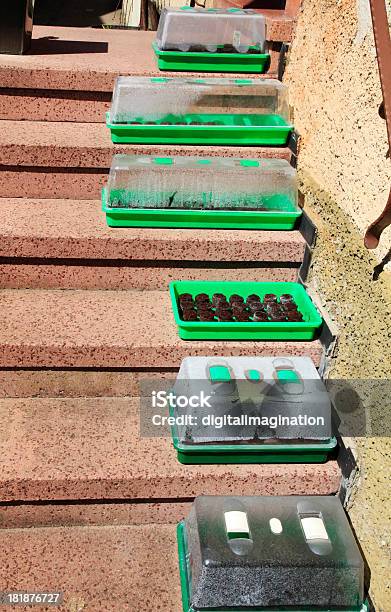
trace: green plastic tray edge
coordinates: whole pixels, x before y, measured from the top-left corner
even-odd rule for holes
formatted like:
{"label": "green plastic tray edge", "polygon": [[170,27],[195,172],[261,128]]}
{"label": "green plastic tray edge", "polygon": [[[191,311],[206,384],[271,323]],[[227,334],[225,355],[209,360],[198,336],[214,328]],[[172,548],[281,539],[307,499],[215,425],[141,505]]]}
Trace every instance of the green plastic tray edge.
{"label": "green plastic tray edge", "polygon": [[[166,126],[134,126],[126,124],[110,124],[110,111],[106,112],[106,126],[111,130],[111,138],[113,143],[122,144],[142,143],[151,144],[155,143],[166,144],[173,142],[180,144],[200,145],[255,146],[267,146],[282,147],[286,146],[289,135],[295,127],[291,124],[280,126],[190,126],[185,125],[177,126],[170,125]],[[156,136],[157,129],[167,131],[167,136]],[[209,136],[205,139],[199,140],[200,129]]]}
{"label": "green plastic tray edge", "polygon": [[174,448],[184,454],[194,455],[207,453],[216,454],[222,453],[242,455],[240,454],[264,454],[272,452],[276,454],[288,452],[294,456],[303,452],[330,452],[335,449],[337,445],[337,441],[335,437],[331,438],[327,441],[316,444],[297,444],[293,445],[283,444],[261,444],[254,448],[255,445],[245,444],[236,445],[230,444],[216,444],[205,445],[207,444],[187,445],[187,446],[180,442],[176,435],[172,436]]}
{"label": "green plastic tray edge", "polygon": [[271,130],[275,133],[282,133],[291,132],[294,128],[293,124],[287,123],[284,125],[264,125],[260,126],[248,125],[195,125],[162,125],[158,124],[154,125],[135,125],[120,123],[110,123],[110,111],[106,111],[106,125],[110,130],[121,131],[131,131],[143,129],[147,129],[151,131],[155,128],[177,130],[189,129],[198,131],[201,129],[211,132],[221,132],[228,129],[233,129],[237,132],[249,131],[250,132],[255,130],[259,132]]}
{"label": "green plastic tray edge", "polygon": [[[239,230],[245,224],[250,225],[254,224],[254,229],[284,229],[288,231],[294,229],[296,220],[303,214],[301,210],[288,212],[282,211],[267,212],[263,211],[188,210],[150,209],[111,208],[107,206],[107,188],[102,188],[101,194],[102,210],[108,219],[118,220],[118,227],[132,227],[132,216],[138,216],[136,226],[153,224],[164,227],[181,227],[184,222],[187,227],[202,228],[204,225],[208,227],[212,226],[223,227],[225,222],[230,227],[236,226]],[[159,217],[163,214],[167,217],[167,221],[154,221],[154,217]],[[212,220],[211,218],[217,217],[220,219]]]}
{"label": "green plastic tray edge", "polygon": [[185,52],[167,51],[160,51],[153,42],[152,46],[154,50],[159,70],[164,71],[226,73],[265,74],[270,64],[270,54],[255,54],[247,55],[236,53]]}
{"label": "green plastic tray edge", "polygon": [[217,58],[221,57],[226,58],[239,58],[243,60],[251,58],[262,59],[267,60],[271,55],[267,53],[254,53],[250,54],[232,53],[222,53],[200,52],[165,51],[159,49],[155,41],[152,42],[152,47],[154,51],[157,56],[167,57],[190,58]]}
{"label": "green plastic tray edge", "polygon": [[[177,524],[176,532],[177,536],[178,557],[180,580],[182,600],[183,612],[197,612],[194,608],[190,606],[189,588],[186,559],[186,549],[184,537],[184,522],[182,521]],[[340,610],[337,612],[369,612],[368,602],[366,600],[359,609],[351,610]],[[284,609],[253,609],[249,608],[248,612],[284,612]],[[220,612],[238,612],[238,608],[235,609],[220,610]],[[336,612],[338,611],[328,610],[315,610],[312,612]],[[311,608],[306,610],[294,610],[294,612],[311,612]],[[202,612],[214,612],[211,610],[202,610]]]}

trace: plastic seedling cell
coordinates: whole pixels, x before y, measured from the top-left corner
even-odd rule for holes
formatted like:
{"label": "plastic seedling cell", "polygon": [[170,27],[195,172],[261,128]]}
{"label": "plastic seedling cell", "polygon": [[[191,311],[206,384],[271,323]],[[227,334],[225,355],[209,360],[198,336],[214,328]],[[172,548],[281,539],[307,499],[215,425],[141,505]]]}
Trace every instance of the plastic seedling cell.
{"label": "plastic seedling cell", "polygon": [[253,10],[237,9],[209,9],[182,7],[180,8],[164,8],[160,18],[156,40],[153,46],[158,60],[158,65],[161,70],[220,72],[236,72],[261,73],[269,67],[270,58],[266,48],[266,26],[265,17]]}
{"label": "plastic seedling cell", "polygon": [[217,610],[234,612],[238,610],[268,611],[273,612],[286,610],[332,612],[336,610],[350,612],[367,610],[364,598],[364,563],[339,498],[318,496],[308,497],[289,496],[247,497],[222,497],[204,496],[196,499],[188,517],[178,527],[178,547],[184,612]]}
{"label": "plastic seedling cell", "polygon": [[115,155],[112,162],[107,187],[103,192],[103,208],[109,226],[180,227],[197,228],[292,229],[301,213],[297,203],[297,181],[296,172],[287,161],[278,159],[246,160],[234,159],[183,157],[156,158],[147,156]]}
{"label": "plastic seedling cell", "polygon": [[[208,339],[291,340],[313,340],[316,330],[322,325],[322,319],[304,287],[300,283],[282,282],[270,282],[192,281],[175,281],[170,284],[170,291],[175,321],[178,325],[179,335],[184,340]],[[183,304],[183,296],[189,293],[189,300]],[[206,299],[199,300],[199,294],[204,294]]]}
{"label": "plastic seedling cell", "polygon": [[290,122],[286,86],[275,79],[203,79],[128,77],[119,77],[116,81],[113,94],[111,109],[107,116],[107,124],[111,131],[113,142],[120,143],[200,144],[258,146],[285,146],[293,127]]}
{"label": "plastic seedling cell", "polygon": [[209,398],[208,405],[193,407],[189,401],[184,408],[173,404],[171,412],[177,424],[172,429],[173,440],[180,463],[210,463],[323,462],[337,445],[331,427],[331,403],[326,389],[311,359],[304,357],[293,358],[253,357],[190,357],[183,360],[175,383],[174,392],[176,396]]}

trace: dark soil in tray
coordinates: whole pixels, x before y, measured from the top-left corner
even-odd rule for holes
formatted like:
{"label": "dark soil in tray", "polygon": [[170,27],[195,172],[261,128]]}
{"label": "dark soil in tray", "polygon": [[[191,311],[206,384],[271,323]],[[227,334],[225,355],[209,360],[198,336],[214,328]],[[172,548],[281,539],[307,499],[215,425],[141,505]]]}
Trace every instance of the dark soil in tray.
{"label": "dark soil in tray", "polygon": [[178,295],[179,313],[183,321],[232,322],[298,322],[303,321],[303,315],[299,311],[292,295],[288,294],[281,295],[279,299],[273,294],[266,294],[262,300],[257,294],[249,295],[246,300],[237,294],[233,294],[228,297],[221,293],[214,293],[211,299],[205,292],[194,296],[188,293]]}

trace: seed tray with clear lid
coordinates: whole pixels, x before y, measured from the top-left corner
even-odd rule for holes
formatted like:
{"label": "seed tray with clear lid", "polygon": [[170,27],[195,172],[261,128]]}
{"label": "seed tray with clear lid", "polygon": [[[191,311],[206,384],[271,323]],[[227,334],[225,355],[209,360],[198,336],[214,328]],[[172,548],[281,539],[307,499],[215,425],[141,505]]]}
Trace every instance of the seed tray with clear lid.
{"label": "seed tray with clear lid", "polygon": [[114,88],[111,108],[107,115],[107,125],[111,131],[112,142],[116,143],[232,145],[247,146],[285,146],[293,129],[289,116],[287,86],[275,79],[248,79],[210,78],[200,79],[133,77],[117,77]]}
{"label": "seed tray with clear lid", "polygon": [[237,8],[224,9],[212,8],[196,8],[186,6],[178,8],[164,8],[161,14],[156,39],[153,46],[158,62],[159,69],[177,71],[264,73],[270,65],[270,56],[266,48],[266,21],[264,16],[255,11]]}
{"label": "seed tray with clear lid", "polygon": [[114,227],[165,227],[210,228],[270,229],[291,230],[302,213],[298,205],[296,170],[285,160],[277,159],[254,160],[211,158],[181,157],[157,158],[148,156],[114,155],[107,186],[102,193],[102,206],[108,225]]}
{"label": "seed tray with clear lid", "polygon": [[336,447],[336,439],[332,436],[330,398],[311,359],[307,357],[188,357],[183,360],[173,389],[174,397],[189,398],[208,398],[207,403],[194,408],[188,403],[178,406],[174,401],[169,412],[176,419],[171,431],[179,462],[187,464],[234,463],[317,463],[326,461],[329,455]]}
{"label": "seed tray with clear lid", "polygon": [[203,496],[196,499],[187,518],[178,525],[177,533],[183,608],[184,612],[204,611],[236,612],[240,610],[278,612],[287,610],[329,612],[367,612],[368,608],[364,596],[364,562],[341,503],[336,496],[297,496],[233,497]]}
{"label": "seed tray with clear lid", "polygon": [[175,322],[178,327],[179,337],[185,340],[312,340],[322,324],[322,318],[305,289],[300,283],[288,282],[181,281],[173,281],[170,285],[170,292]]}

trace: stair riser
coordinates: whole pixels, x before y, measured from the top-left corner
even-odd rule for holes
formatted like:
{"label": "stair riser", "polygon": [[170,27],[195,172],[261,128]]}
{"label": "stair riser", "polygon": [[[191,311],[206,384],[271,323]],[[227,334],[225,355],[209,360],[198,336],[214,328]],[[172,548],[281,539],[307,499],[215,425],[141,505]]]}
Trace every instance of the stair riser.
{"label": "stair riser", "polygon": [[83,169],[76,168],[62,169],[38,168],[8,168],[3,165],[0,169],[0,197],[34,198],[75,199],[81,200],[86,199],[100,199],[101,190],[107,181],[108,169]]}
{"label": "stair riser", "polygon": [[48,504],[42,505],[38,504],[8,505],[1,507],[1,514],[0,529],[38,528],[45,527],[58,527],[70,525],[86,526],[161,524],[176,524],[188,515],[192,504],[192,500],[184,502],[129,503],[87,504],[80,503],[69,504]]}
{"label": "stair riser", "polygon": [[266,495],[327,495],[337,494],[340,484],[340,475],[336,466],[328,468],[329,472],[322,475],[322,479],[318,479],[316,466],[297,465],[295,478],[292,478],[292,471],[286,472],[278,466],[268,466],[267,472],[252,465],[251,473],[246,480],[242,480],[240,475],[236,476],[232,466],[227,468],[223,476],[219,474],[203,476],[192,472],[183,473],[183,477],[177,477],[176,482],[168,475],[155,479],[153,492],[151,488],[151,480],[147,477],[135,480],[131,477],[118,479],[81,478],[73,481],[68,480],[66,475],[61,479],[56,480],[32,479],[24,482],[10,479],[0,483],[0,495],[3,502],[24,501],[106,500],[126,500],[133,501],[156,498],[156,503],[161,496],[176,500],[186,500],[202,495],[229,495],[236,491],[245,496]]}
{"label": "stair riser", "polygon": [[164,379],[175,380],[178,368],[170,370],[132,371],[128,370],[60,370],[0,370],[0,398],[59,397],[75,398],[88,397],[138,397],[140,393],[140,380],[160,380]]}
{"label": "stair riser", "polygon": [[266,281],[297,281],[298,267],[270,268],[251,267],[243,268],[207,268],[166,267],[102,266],[94,266],[84,262],[80,265],[70,265],[65,262],[59,264],[51,265],[44,262],[39,265],[30,265],[17,262],[0,265],[0,287],[10,289],[30,288],[35,289],[104,289],[112,290],[119,289],[136,289],[140,290],[165,289],[172,280],[216,280],[249,281],[259,280]]}
{"label": "stair riser", "polygon": [[14,89],[0,89],[0,120],[9,120],[49,121],[84,122],[100,123],[105,121],[105,113],[110,107],[112,92],[93,92],[75,91],[19,89]]}
{"label": "stair riser", "polygon": [[0,345],[0,368],[30,367],[55,368],[96,368],[100,369],[111,368],[153,368],[178,367],[184,358],[193,355],[204,355],[206,351],[214,355],[220,354],[222,350],[226,355],[239,356],[252,356],[257,349],[258,356],[264,356],[283,353],[287,356],[307,356],[313,359],[317,366],[320,365],[321,349],[318,343],[311,342],[305,343],[286,343],[260,342],[256,350],[250,342],[224,343],[224,348],[219,348],[220,343],[216,341],[211,349],[203,342],[191,343],[183,341],[173,354],[167,355],[167,348],[163,346],[156,349],[147,345],[142,349],[132,350],[131,346],[126,347],[106,346],[99,344],[95,346],[53,346],[24,344],[17,346],[7,345]]}

